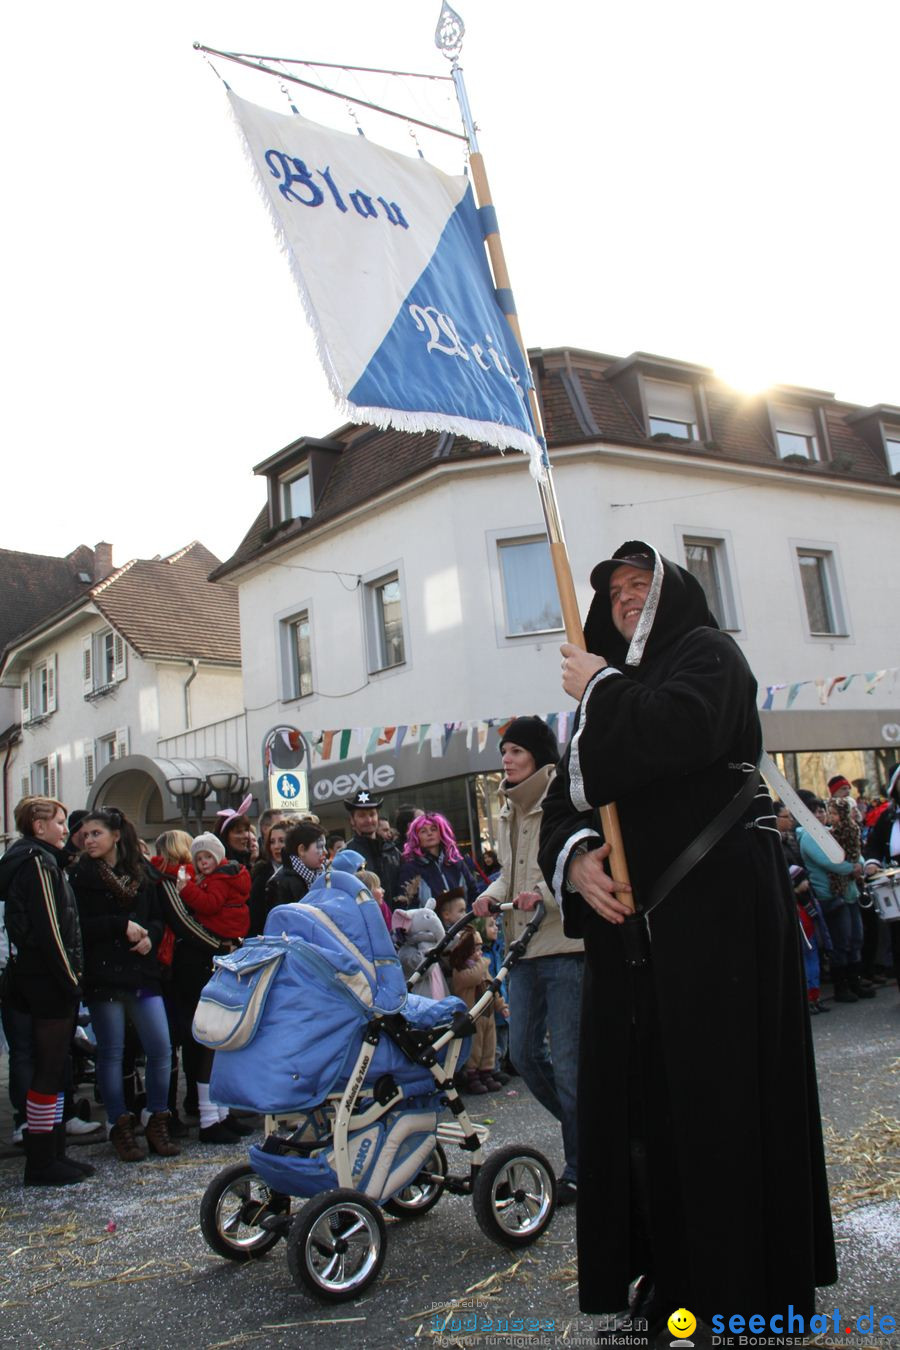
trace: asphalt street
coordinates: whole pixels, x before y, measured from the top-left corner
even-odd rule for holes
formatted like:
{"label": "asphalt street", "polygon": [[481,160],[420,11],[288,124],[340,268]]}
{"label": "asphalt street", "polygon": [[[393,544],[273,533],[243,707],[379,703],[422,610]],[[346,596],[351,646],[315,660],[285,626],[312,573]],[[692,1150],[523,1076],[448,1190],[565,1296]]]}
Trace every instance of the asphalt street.
{"label": "asphalt street", "polygon": [[[120,1165],[105,1142],[80,1147],[78,1154],[96,1165],[98,1175],[82,1185],[55,1190],[23,1189],[21,1152],[10,1147],[5,1056],[0,1067],[0,1346],[28,1350],[160,1350],[168,1346],[201,1350],[244,1345],[385,1350],[418,1343],[463,1344],[464,1317],[522,1318],[522,1334],[502,1337],[503,1343],[589,1344],[593,1339],[593,1320],[578,1313],[575,1285],[574,1210],[561,1210],[537,1245],[516,1253],[497,1247],[478,1228],[469,1198],[445,1196],[430,1213],[414,1221],[388,1220],[387,1256],[380,1277],[357,1303],[322,1305],[297,1288],[288,1272],[283,1241],[261,1260],[240,1265],[221,1259],[207,1247],[197,1225],[202,1191],[221,1167],[244,1159],[244,1147],[203,1147],[193,1134],[179,1158]],[[886,1149],[898,1136],[900,999],[891,987],[869,1002],[837,1009],[813,1022],[836,1212],[841,1282],[819,1294],[819,1309],[859,1315],[870,1308],[900,1316],[898,1161]],[[491,1123],[491,1148],[519,1142],[544,1150],[558,1171],[562,1164],[559,1128],[515,1078],[501,1094],[474,1100],[473,1118]],[[900,1339],[875,1336],[866,1345],[900,1345]],[[850,1344],[849,1338],[830,1337],[819,1344]],[[723,1236],[734,1217],[722,1212]],[[478,1334],[469,1344],[490,1343]],[[847,1143],[862,1130],[855,1149]]]}

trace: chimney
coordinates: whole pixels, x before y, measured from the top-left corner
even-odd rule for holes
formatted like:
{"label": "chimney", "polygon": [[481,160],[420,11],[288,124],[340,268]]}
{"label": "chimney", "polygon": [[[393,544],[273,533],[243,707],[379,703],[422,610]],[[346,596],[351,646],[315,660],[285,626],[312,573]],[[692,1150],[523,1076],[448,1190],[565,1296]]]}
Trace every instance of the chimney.
{"label": "chimney", "polygon": [[105,542],[100,542],[95,545],[94,552],[94,581],[98,582],[110,575],[113,570],[112,551],[112,545]]}

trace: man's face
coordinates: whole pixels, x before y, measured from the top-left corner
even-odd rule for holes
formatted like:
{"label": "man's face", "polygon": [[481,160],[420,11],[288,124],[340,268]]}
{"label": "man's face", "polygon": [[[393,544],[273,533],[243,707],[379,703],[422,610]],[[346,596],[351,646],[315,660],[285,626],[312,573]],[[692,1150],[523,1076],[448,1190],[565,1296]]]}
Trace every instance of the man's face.
{"label": "man's face", "polygon": [[614,627],[626,641],[630,642],[645,604],[652,580],[653,573],[630,565],[623,565],[615,569],[610,579],[610,594],[611,616]]}
{"label": "man's face", "polygon": [[787,807],[782,807],[776,817],[776,823],[779,831],[786,833],[791,831],[794,827],[794,819],[792,814]]}
{"label": "man's face", "polygon": [[851,794],[851,787],[848,785],[844,786],[838,787],[832,795],[834,798],[849,798]]}
{"label": "man's face", "polygon": [[394,837],[394,833],[388,820],[378,819],[377,832],[380,838],[387,842],[392,842]]}
{"label": "man's face", "polygon": [[372,837],[376,834],[378,822],[378,808],[359,808],[352,811],[350,816],[352,827],[357,834],[364,837]]}

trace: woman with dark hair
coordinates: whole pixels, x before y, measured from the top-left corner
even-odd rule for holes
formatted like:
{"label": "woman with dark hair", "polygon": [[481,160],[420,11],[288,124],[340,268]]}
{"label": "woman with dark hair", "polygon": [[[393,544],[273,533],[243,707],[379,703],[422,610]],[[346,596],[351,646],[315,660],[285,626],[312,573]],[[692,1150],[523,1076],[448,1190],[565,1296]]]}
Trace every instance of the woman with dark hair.
{"label": "woman with dark hair", "polygon": [[226,860],[240,863],[250,870],[255,860],[253,855],[254,837],[251,825],[247,814],[252,803],[252,795],[248,794],[236,810],[228,808],[217,813],[219,818],[216,824],[215,833],[224,846]]}
{"label": "woman with dark hair", "polygon": [[5,923],[14,952],[7,967],[8,988],[3,998],[12,1011],[30,1018],[32,1072],[26,1098],[25,1185],[56,1186],[81,1182],[95,1170],[66,1157],[63,1118],[65,1067],[78,1010],[83,962],[81,936],[75,899],[65,873],[66,812],[59,800],[30,795],[17,803],[14,820],[21,835],[0,860],[0,890],[5,900]]}
{"label": "woman with dark hair", "polygon": [[431,812],[414,818],[409,824],[402,855],[397,905],[422,906],[429,900],[447,891],[461,888],[467,901],[467,908],[471,908],[479,892],[472,869],[460,853],[450,822],[441,814]]}
{"label": "woman with dark hair", "polygon": [[251,874],[251,886],[249,899],[250,921],[249,935],[261,935],[269,907],[266,902],[266,892],[271,881],[281,869],[286,835],[290,827],[287,821],[278,820],[269,827],[264,837],[259,860],[254,864]]}
{"label": "woman with dark hair", "polygon": [[91,810],[83,822],[83,854],[72,870],[71,879],[78,905],[85,948],[85,995],[97,1041],[97,1077],[108,1119],[109,1137],[120,1160],[134,1163],[145,1156],[135,1137],[136,1118],[126,1109],[122,1075],[127,1013],[146,1053],[147,1141],[152,1152],[168,1158],[181,1150],[169,1137],[168,1097],[171,1065],[171,1045],[156,953],[163,934],[164,920],[158,888],[161,876],[144,861],[134,829],[123,813],[113,807]]}

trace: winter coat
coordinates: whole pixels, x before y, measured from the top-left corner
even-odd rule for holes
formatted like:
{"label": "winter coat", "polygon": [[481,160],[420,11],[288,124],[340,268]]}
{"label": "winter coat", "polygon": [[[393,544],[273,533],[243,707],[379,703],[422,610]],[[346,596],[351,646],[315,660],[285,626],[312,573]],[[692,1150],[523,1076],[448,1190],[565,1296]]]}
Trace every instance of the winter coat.
{"label": "winter coat", "polygon": [[452,993],[463,1000],[468,1008],[472,1007],[476,1001],[485,991],[491,977],[488,960],[481,956],[474,959],[461,969],[452,969],[450,983]]}
{"label": "winter coat", "polygon": [[235,861],[226,861],[218,866],[213,873],[187,882],[181,889],[181,899],[206,928],[221,938],[234,939],[245,937],[249,931],[250,917],[248,902],[251,885],[250,874],[243,865]]}
{"label": "winter coat", "polygon": [[389,907],[394,907],[398,893],[398,879],[401,863],[400,851],[393,841],[387,842],[377,836],[374,837],[355,835],[348,841],[346,847],[359,853],[365,860],[365,868],[378,875]]}
{"label": "winter coat", "polygon": [[15,841],[0,860],[0,897],[5,903],[5,924],[11,944],[15,947],[15,970],[26,976],[49,976],[77,1002],[84,965],[82,942],[76,899],[64,870],[66,854],[30,836]]}
{"label": "winter coat", "polygon": [[409,903],[412,907],[425,905],[426,901],[444,892],[458,888],[462,890],[467,904],[467,908],[471,908],[478,894],[478,889],[472,869],[463,858],[456,862],[448,862],[442,850],[436,858],[430,853],[413,856],[405,860],[400,868],[398,893],[402,895],[405,885],[416,877],[419,881],[418,892]]}
{"label": "winter coat", "polygon": [[[69,876],[76,897],[84,943],[85,963],[84,987],[86,1000],[115,996],[118,991],[143,989],[159,994],[159,967],[156,954],[163,933],[164,917],[159,891],[161,875],[145,863],[139,889],[127,905],[108,890],[95,860],[83,854]],[[151,940],[151,950],[146,956],[135,953],[125,934],[130,920],[145,928]],[[116,874],[125,877],[124,871],[116,867]]]}
{"label": "winter coat", "polygon": [[[159,894],[165,921],[174,934],[176,941],[176,960],[179,950],[183,957],[187,949],[207,957],[229,950],[231,945],[204,925],[178,894],[176,883],[179,868],[177,864],[164,864],[161,858],[152,858],[151,863],[160,874]],[[192,864],[185,864],[185,871],[190,880],[194,880],[194,870]]]}
{"label": "winter coat", "polygon": [[900,817],[900,808],[890,806],[878,818],[868,835],[864,853],[867,862],[876,862],[884,866],[896,866],[900,861],[900,850],[892,855],[891,848],[894,826]]}
{"label": "winter coat", "polygon": [[[538,854],[543,802],[556,771],[555,765],[545,765],[516,786],[501,785],[500,796],[503,803],[497,826],[497,854],[501,864],[500,875],[482,893],[499,903],[512,900],[522,891],[539,891],[545,906],[545,917],[525,952],[524,959],[533,959],[540,956],[583,953],[584,945],[581,940],[568,938],[563,931],[562,915],[556,899],[544,880],[538,862]],[[534,916],[533,912],[514,910],[502,914],[504,942],[508,946],[519,937]]]}
{"label": "winter coat", "polygon": [[[829,859],[810,834],[802,827],[797,827],[797,836],[803,865],[808,873],[812,890],[824,913],[829,913],[844,904],[857,903],[859,896],[858,888],[852,876],[858,864],[848,860],[838,864]],[[831,874],[850,878],[842,895],[833,894],[828,881]]]}
{"label": "winter coat", "polygon": [[[544,803],[540,858],[545,879],[562,904],[565,932],[586,942],[579,1082],[578,1250],[580,1303],[585,1312],[612,1313],[627,1306],[629,1282],[651,1271],[658,1291],[705,1321],[726,1308],[781,1313],[790,1304],[807,1318],[815,1311],[815,1285],[835,1282],[836,1270],[813,1057],[795,907],[779,839],[765,826],[773,808],[766,792],[648,916],[629,921],[635,936],[650,930],[643,963],[628,963],[621,925],[603,920],[567,882],[569,863],[580,846],[596,847],[603,838],[597,806],[616,802],[636,903],[644,902],[656,880],[746,783],[744,766],[757,764],[762,744],[754,678],[737,643],[717,630],[700,585],[687,571],[658,557],[637,632],[650,634],[636,664],[626,664],[629,645],[613,626],[607,583],[602,571],[585,628],[586,647],[610,663],[590,680],[580,702],[570,743]],[[619,552],[654,551],[636,540]]]}

